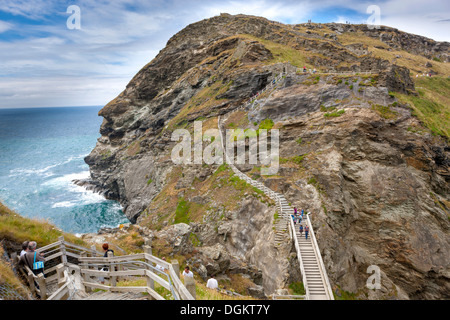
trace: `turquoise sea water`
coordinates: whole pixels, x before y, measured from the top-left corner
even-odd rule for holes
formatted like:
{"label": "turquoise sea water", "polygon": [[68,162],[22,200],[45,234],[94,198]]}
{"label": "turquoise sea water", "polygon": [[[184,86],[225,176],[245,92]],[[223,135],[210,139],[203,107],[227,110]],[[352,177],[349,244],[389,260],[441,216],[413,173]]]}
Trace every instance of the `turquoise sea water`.
{"label": "turquoise sea water", "polygon": [[97,115],[101,107],[67,107],[59,108],[0,109],[0,201],[23,216],[32,218],[47,219],[65,232],[78,233],[97,232],[100,227],[116,227],[118,224],[128,222],[118,202],[106,200],[100,195],[73,184],[72,180],[89,178],[89,168],[83,160],[95,146],[98,137],[100,137],[99,130],[102,118]]}

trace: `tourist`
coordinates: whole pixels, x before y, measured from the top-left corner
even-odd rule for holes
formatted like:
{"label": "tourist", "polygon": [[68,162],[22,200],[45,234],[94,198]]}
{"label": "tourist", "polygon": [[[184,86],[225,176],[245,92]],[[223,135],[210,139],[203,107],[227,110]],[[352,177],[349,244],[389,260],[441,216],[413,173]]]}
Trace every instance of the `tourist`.
{"label": "tourist", "polygon": [[303,225],[300,225],[299,229],[300,235],[301,237],[303,233]]}
{"label": "tourist", "polygon": [[37,275],[44,272],[44,265],[45,259],[41,253],[38,253],[34,250],[36,250],[37,244],[35,241],[30,241],[28,244],[28,250],[25,254],[21,255],[19,261],[19,265],[27,265],[32,271],[35,275]]}
{"label": "tourist", "polygon": [[[157,270],[161,272],[167,272],[167,269],[166,269],[162,266],[158,264],[157,263],[156,268]],[[161,259],[164,261],[166,261],[166,258],[164,257]]]}
{"label": "tourist", "polygon": [[306,225],[304,229],[305,231],[305,239],[307,240],[308,239],[309,227]]}
{"label": "tourist", "polygon": [[114,252],[111,248],[110,250],[109,247],[108,243],[104,243],[102,246],[103,249],[105,253],[104,252],[104,257],[108,257],[108,252],[112,252],[113,257],[114,256]]}
{"label": "tourist", "polygon": [[212,275],[210,279],[207,282],[206,287],[212,289],[218,289],[218,284],[217,280],[216,280],[214,275]]}
{"label": "tourist", "polygon": [[297,213],[297,209],[298,208],[294,207],[294,214],[297,215],[298,211]]}
{"label": "tourist", "polygon": [[28,251],[28,249],[29,241],[26,241],[22,243],[22,251],[20,253],[20,257],[27,253]]}
{"label": "tourist", "polygon": [[293,220],[295,226],[296,222],[296,218],[294,214],[291,215],[291,216]]}
{"label": "tourist", "polygon": [[193,278],[194,276],[192,272],[192,270],[191,272],[188,266],[186,266],[182,274],[184,276],[190,277]]}

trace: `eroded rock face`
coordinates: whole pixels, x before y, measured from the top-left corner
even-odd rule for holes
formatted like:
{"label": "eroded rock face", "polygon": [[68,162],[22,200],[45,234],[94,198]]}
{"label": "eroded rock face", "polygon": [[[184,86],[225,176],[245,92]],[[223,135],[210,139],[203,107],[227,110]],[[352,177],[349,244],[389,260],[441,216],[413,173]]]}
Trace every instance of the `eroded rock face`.
{"label": "eroded rock face", "polygon": [[[364,108],[350,108],[339,118],[328,119],[319,112],[310,114],[283,122],[282,139],[280,156],[286,158],[305,153],[300,176],[292,175],[292,171],[280,170],[281,179],[265,182],[284,192],[286,197],[293,205],[311,212],[314,228],[331,281],[343,290],[355,293],[361,298],[437,299],[448,298],[449,286],[450,225],[444,203],[448,203],[450,191],[449,184],[449,149],[445,142],[438,142],[431,136],[421,136],[404,130],[416,120],[405,116],[393,125],[371,110]],[[382,289],[373,291],[366,289],[367,268],[373,265],[380,268]],[[295,142],[300,136],[302,140],[301,146]]]}

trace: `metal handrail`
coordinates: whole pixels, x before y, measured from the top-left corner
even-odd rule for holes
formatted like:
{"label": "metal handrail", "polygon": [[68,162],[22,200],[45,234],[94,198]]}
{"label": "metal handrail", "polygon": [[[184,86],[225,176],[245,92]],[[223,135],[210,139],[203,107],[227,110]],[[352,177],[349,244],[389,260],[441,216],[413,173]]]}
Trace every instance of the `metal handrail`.
{"label": "metal handrail", "polygon": [[325,281],[326,289],[327,294],[330,300],[334,300],[334,296],[331,287],[326,271],[317,241],[314,233],[312,224],[309,215],[310,215],[309,211],[306,215],[309,228],[310,235],[313,243],[313,247],[315,252],[315,254],[318,259],[320,267],[319,269],[324,280]]}
{"label": "metal handrail", "polygon": [[290,221],[290,230],[292,230],[293,235],[294,239],[294,243],[297,251],[297,256],[299,261],[301,274],[302,274],[302,279],[306,293],[305,294],[306,299],[309,300],[310,298],[309,288],[308,288],[306,275],[304,267],[303,260],[301,256],[301,254],[298,240],[293,219],[289,219]]}

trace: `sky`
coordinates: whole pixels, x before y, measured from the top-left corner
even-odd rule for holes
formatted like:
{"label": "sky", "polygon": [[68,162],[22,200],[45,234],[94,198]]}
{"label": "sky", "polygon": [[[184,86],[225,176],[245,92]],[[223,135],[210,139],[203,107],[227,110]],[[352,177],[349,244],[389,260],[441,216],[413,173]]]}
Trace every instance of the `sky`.
{"label": "sky", "polygon": [[450,0],[382,0],[378,1],[332,0],[248,0],[244,1],[230,0],[111,0],[0,0],[0,108],[48,107],[67,106],[103,106],[122,92],[134,75],[163,49],[170,37],[192,23],[224,13],[254,15],[289,24],[304,23],[310,19],[314,22],[337,22],[366,23],[373,13],[366,10],[372,5],[379,6],[380,24],[397,28],[406,32],[422,35],[438,41],[450,41]]}

